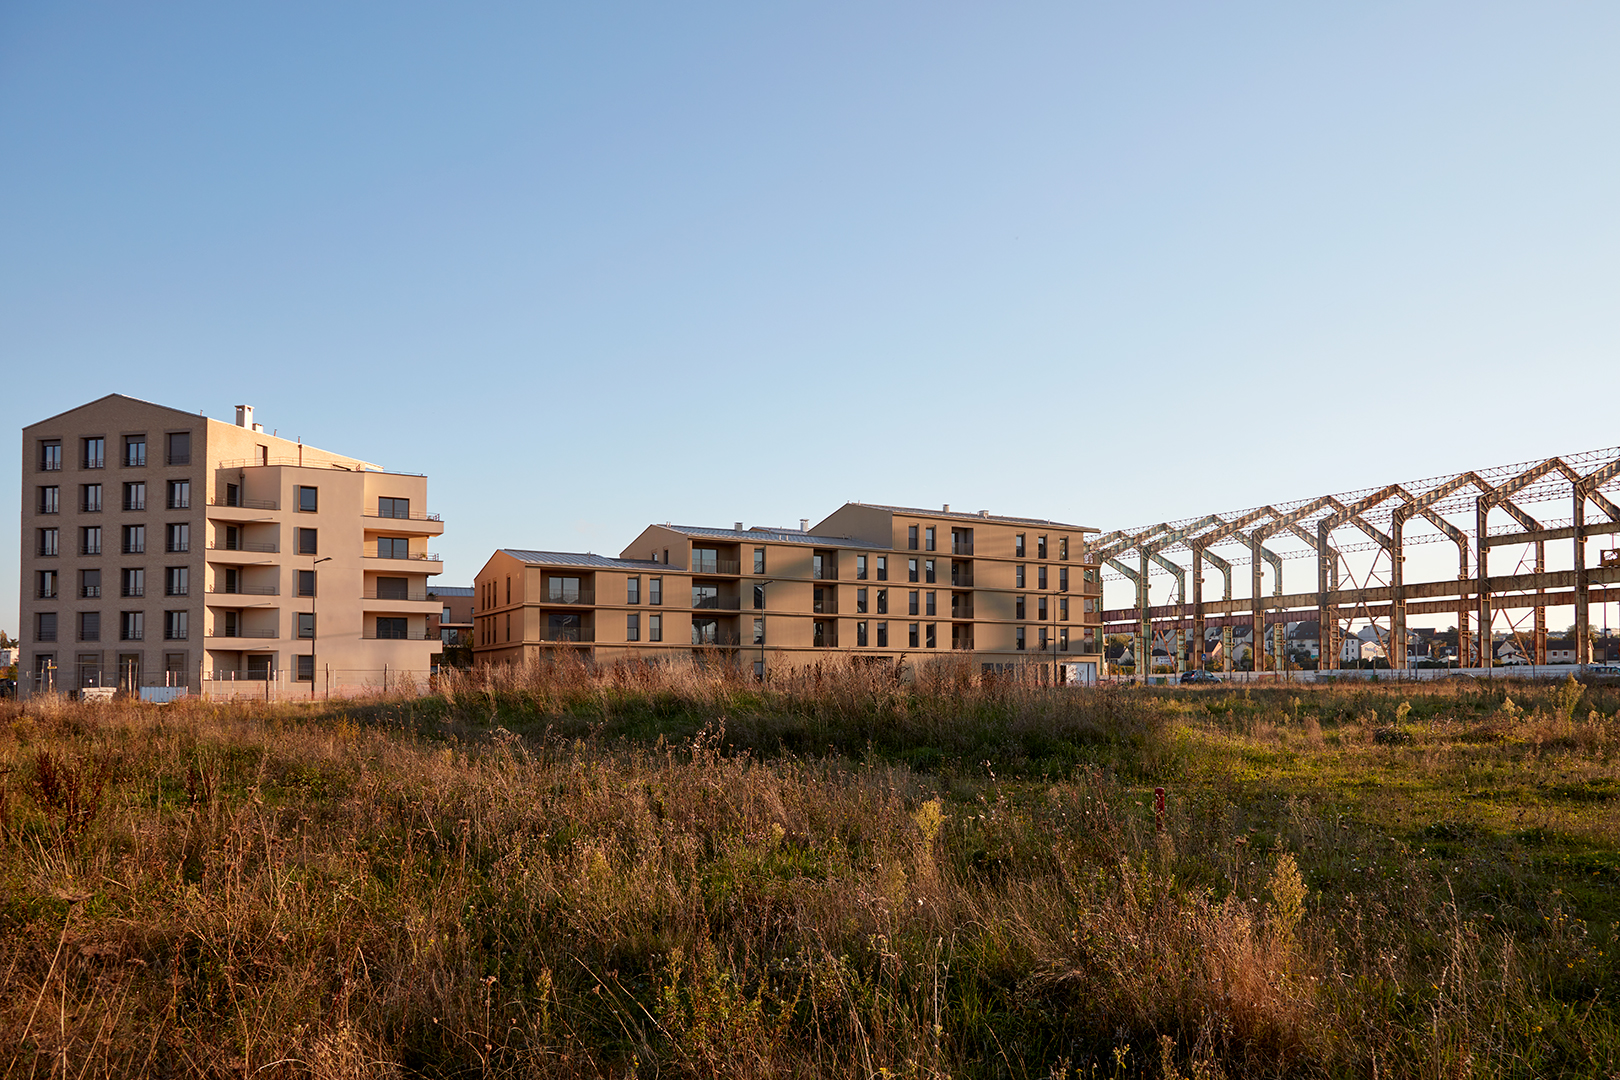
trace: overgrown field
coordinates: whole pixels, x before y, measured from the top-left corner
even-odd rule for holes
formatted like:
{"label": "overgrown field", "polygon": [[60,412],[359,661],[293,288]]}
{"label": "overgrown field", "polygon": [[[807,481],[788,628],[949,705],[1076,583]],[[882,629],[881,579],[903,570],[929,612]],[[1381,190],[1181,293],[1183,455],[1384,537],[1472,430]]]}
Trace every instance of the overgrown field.
{"label": "overgrown field", "polygon": [[1613,1077],[1620,1074],[1620,689],[1576,685],[1061,691],[980,683],[964,669],[938,667],[914,686],[850,668],[759,687],[718,674],[537,669],[450,682],[432,695],[313,706],[8,704],[0,726],[0,1077],[307,1076]]}

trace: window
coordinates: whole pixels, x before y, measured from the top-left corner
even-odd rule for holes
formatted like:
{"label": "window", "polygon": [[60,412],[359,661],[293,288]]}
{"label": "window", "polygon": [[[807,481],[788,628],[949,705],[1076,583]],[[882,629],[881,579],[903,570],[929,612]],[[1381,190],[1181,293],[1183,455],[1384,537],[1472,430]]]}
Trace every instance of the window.
{"label": "window", "polygon": [[1037,646],[1039,650],[1044,650],[1048,648],[1048,632],[1045,627],[1041,627],[1038,631]]}
{"label": "window", "polygon": [[1015,535],[1014,542],[1014,554],[1015,558],[1020,558],[1024,557],[1026,552],[1025,543],[1025,534],[1020,533]]}
{"label": "window", "polygon": [[924,565],[925,579],[926,583],[936,583],[936,560],[927,559]]}
{"label": "window", "polygon": [[101,573],[99,569],[80,570],[80,587],[79,594],[81,598],[99,598],[101,594]]}
{"label": "window", "polygon": [[[318,553],[318,530],[310,528],[297,528],[295,532],[297,548],[297,553],[304,555],[314,555]],[[382,552],[382,542],[379,540],[378,549],[379,557],[383,557]]]}
{"label": "window", "polygon": [[1023,564],[1015,566],[1015,588],[1026,588],[1026,569]]}
{"label": "window", "polygon": [[81,527],[81,534],[80,553],[86,555],[98,555],[102,553],[102,531],[100,527]]}
{"label": "window", "polygon": [[908,528],[907,546],[908,550],[916,550],[918,547],[918,539],[919,527],[911,524]]}
{"label": "window", "polygon": [[57,440],[44,440],[39,443],[39,471],[60,471],[62,467],[61,441]]}
{"label": "window", "polygon": [[170,480],[167,484],[167,490],[166,505],[167,509],[185,509],[190,507],[190,484],[188,480]]}
{"label": "window", "polygon": [[42,514],[58,514],[60,509],[59,500],[60,490],[58,486],[53,485],[38,487],[38,512]]}
{"label": "window", "polygon": [[1037,618],[1040,620],[1046,620],[1048,615],[1048,598],[1044,595],[1037,597]]}
{"label": "window", "polygon": [[856,612],[863,614],[868,612],[868,590],[865,588],[860,588],[856,590]]}
{"label": "window", "polygon": [[626,578],[626,602],[629,604],[640,604],[640,576],[630,576]]}
{"label": "window", "polygon": [[888,612],[888,589],[882,589],[877,591],[876,604],[876,613],[885,614]]}
{"label": "window", "polygon": [[144,467],[146,463],[146,435],[124,436],[124,448],[123,465],[127,467]]}
{"label": "window", "polygon": [[224,505],[234,507],[240,507],[242,503],[239,484],[227,484],[225,492]]}
{"label": "window", "polygon": [[908,582],[919,582],[919,563],[916,558],[908,559]]}
{"label": "window", "polygon": [[376,580],[376,595],[378,599],[397,600],[426,599],[424,597],[411,598],[409,590],[410,580],[404,577],[389,577],[379,576]]}
{"label": "window", "polygon": [[380,497],[378,501],[378,516],[387,518],[404,519],[409,519],[411,515],[409,499],[394,497]]}
{"label": "window", "polygon": [[908,643],[910,648],[917,648],[919,645],[919,632],[920,624],[911,622],[908,626]]}
{"label": "window", "polygon": [[625,640],[628,642],[638,642],[640,639],[640,613],[628,613],[626,616],[626,623]]}
{"label": "window", "polygon": [[859,621],[856,625],[856,642],[857,646],[863,647],[868,645],[868,623],[865,621]]}
{"label": "window", "polygon": [[1047,589],[1048,585],[1048,580],[1047,567],[1043,565],[1037,568],[1037,588],[1042,589]]}
{"label": "window", "polygon": [[877,623],[876,632],[876,646],[882,648],[888,647],[888,625],[886,621],[881,621]]}
{"label": "window", "polygon": [[37,529],[37,555],[42,556],[58,556],[58,530],[54,528]]}
{"label": "window", "polygon": [[661,615],[657,614],[650,614],[648,618],[648,640],[651,642],[661,642],[662,638],[661,623]]}
{"label": "window", "polygon": [[1026,647],[1026,632],[1023,626],[1015,628],[1015,650],[1020,651],[1024,651]]}
{"label": "window", "polygon": [[190,463],[190,432],[173,432],[167,434],[166,462],[170,465],[182,465]]}
{"label": "window", "polygon": [[753,607],[757,610],[763,610],[766,605],[766,590],[764,584],[757,584],[753,586]]}
{"label": "window", "polygon": [[1061,560],[1068,560],[1069,543],[1067,537],[1060,537],[1058,541],[1058,558]]}
{"label": "window", "polygon": [[908,594],[908,609],[907,613],[914,616],[919,614],[919,591],[915,590],[911,590]]}
{"label": "window", "polygon": [[721,643],[721,633],[718,619],[698,619],[694,618],[691,625],[691,645],[717,645]]}
{"label": "window", "polygon": [[300,485],[295,488],[297,511],[305,513],[314,513],[318,511],[318,487]]}
{"label": "window", "polygon": [[756,575],[762,575],[766,573],[765,547],[757,547],[753,549],[753,573]]}
{"label": "window", "polygon": [[887,556],[876,556],[876,580],[887,580]]}
{"label": "window", "polygon": [[296,658],[296,681],[314,683],[314,673],[315,657],[311,654],[299,654]]}
{"label": "window", "polygon": [[1058,603],[1058,611],[1060,621],[1067,621],[1069,617],[1069,602],[1067,597],[1060,597]]}
{"label": "window", "polygon": [[925,600],[925,614],[932,616],[937,615],[937,603],[936,601],[937,593],[933,591],[929,591],[926,595]]}
{"label": "window", "polygon": [[1060,591],[1068,591],[1069,585],[1069,575],[1067,566],[1058,568],[1058,586]]}
{"label": "window", "polygon": [[925,550],[930,551],[936,550],[936,527],[930,526],[925,529]]}
{"label": "window", "polygon": [[1018,595],[1015,599],[1015,610],[1014,615],[1015,619],[1022,619],[1026,618],[1026,597],[1022,595]]}
{"label": "window", "polygon": [[[582,578],[575,576],[552,576],[547,580],[548,598],[551,602],[570,603],[580,603],[581,595]],[[506,581],[507,593],[507,603],[511,603],[510,578]]]}
{"label": "window", "polygon": [[127,511],[141,511],[145,509],[146,486],[144,482],[125,482],[123,486],[123,497],[122,508]]}
{"label": "window", "polygon": [[[661,605],[662,601],[661,577],[650,577],[648,581],[648,602],[652,605]],[[649,638],[649,640],[661,640],[657,638]]]}
{"label": "window", "polygon": [[1036,559],[1047,559],[1047,537],[1044,535],[1038,535],[1036,545]]}
{"label": "window", "polygon": [[856,555],[856,580],[867,580],[868,576],[868,558],[865,554]]}
{"label": "window", "polygon": [[81,486],[80,510],[84,512],[102,512],[102,484],[86,484]]}
{"label": "window", "polygon": [[703,548],[693,547],[692,552],[691,570],[695,573],[701,573],[714,574],[720,572],[719,548]]}
{"label": "window", "polygon": [[189,523],[171,523],[166,526],[166,551],[170,553],[179,553],[189,551]]}
{"label": "window", "polygon": [[57,640],[57,615],[53,612],[38,612],[36,616],[36,641],[45,642],[53,642]]}
{"label": "window", "polygon": [[121,612],[120,621],[120,640],[127,641],[139,641],[143,639],[144,633],[144,616],[142,612],[136,611]]}
{"label": "window", "polygon": [[188,595],[189,589],[189,571],[187,567],[168,567],[165,571],[165,595],[171,597]]}
{"label": "window", "polygon": [[99,620],[99,612],[80,612],[79,617],[79,624],[78,641],[100,641]]}
{"label": "window", "polygon": [[1087,568],[1083,573],[1083,580],[1088,583],[1095,582],[1097,579],[1095,569]]}
{"label": "window", "polygon": [[408,620],[404,617],[378,617],[376,621],[378,639],[403,640],[409,638],[408,627]]}
{"label": "window", "polygon": [[1069,632],[1068,628],[1060,628],[1058,632],[1058,647],[1060,651],[1069,651]]}
{"label": "window", "polygon": [[[505,578],[505,603],[509,605],[511,602],[511,578],[508,574]],[[573,598],[577,600],[577,579],[575,579],[575,595]],[[554,595],[553,599],[560,598]],[[555,587],[552,592],[556,592]]]}
{"label": "window", "polygon": [[753,644],[758,645],[764,645],[766,642],[765,617],[757,617],[753,619]]}
{"label": "window", "polygon": [[58,594],[58,580],[57,571],[51,570],[42,570],[37,573],[37,598],[44,599],[55,599]]}
{"label": "window", "polygon": [[134,554],[145,553],[145,527],[141,525],[124,525],[122,529],[122,549],[125,554]]}
{"label": "window", "polygon": [[144,596],[144,568],[124,568],[120,574],[121,583],[120,590],[121,596],[127,598],[138,598]]}
{"label": "window", "polygon": [[102,469],[105,465],[105,440],[102,436],[81,439],[82,453],[82,466],[86,469]]}
{"label": "window", "polygon": [[937,647],[937,643],[936,624],[930,623],[925,626],[925,647],[929,649],[933,649]]}

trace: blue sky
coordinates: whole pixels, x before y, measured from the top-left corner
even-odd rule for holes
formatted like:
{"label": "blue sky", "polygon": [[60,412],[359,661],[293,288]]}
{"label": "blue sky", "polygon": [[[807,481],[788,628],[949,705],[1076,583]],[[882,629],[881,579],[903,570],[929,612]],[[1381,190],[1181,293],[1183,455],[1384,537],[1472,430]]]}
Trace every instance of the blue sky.
{"label": "blue sky", "polygon": [[[11,3],[0,6],[0,395],[0,483],[19,501],[18,428],[114,390],[224,419],[245,400],[279,433],[430,477],[430,500],[445,518],[446,583],[465,583],[498,545],[616,552],[647,522],[794,524],[852,499],[1026,513],[1114,528],[1620,443],[1611,406],[1620,340],[1620,138],[1620,8],[1612,4],[835,4],[544,5]],[[16,529],[1,534],[0,627],[16,632]]]}

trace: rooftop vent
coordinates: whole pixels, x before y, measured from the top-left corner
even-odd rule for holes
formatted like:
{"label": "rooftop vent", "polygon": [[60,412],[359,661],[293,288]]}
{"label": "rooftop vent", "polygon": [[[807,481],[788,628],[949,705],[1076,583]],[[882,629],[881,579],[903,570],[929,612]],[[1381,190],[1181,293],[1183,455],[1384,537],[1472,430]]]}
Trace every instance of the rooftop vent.
{"label": "rooftop vent", "polygon": [[978,513],[980,517],[984,518],[988,518],[990,516],[990,512],[986,509],[981,509]]}
{"label": "rooftop vent", "polygon": [[800,532],[808,532],[809,519],[800,519]]}
{"label": "rooftop vent", "polygon": [[250,405],[239,405],[236,406],[236,426],[243,428],[250,429],[254,427],[253,419],[254,407]]}
{"label": "rooftop vent", "polygon": [[942,505],[942,512],[949,513],[951,509],[949,502]]}
{"label": "rooftop vent", "polygon": [[734,531],[741,532],[744,528],[744,523],[740,521],[734,523]]}

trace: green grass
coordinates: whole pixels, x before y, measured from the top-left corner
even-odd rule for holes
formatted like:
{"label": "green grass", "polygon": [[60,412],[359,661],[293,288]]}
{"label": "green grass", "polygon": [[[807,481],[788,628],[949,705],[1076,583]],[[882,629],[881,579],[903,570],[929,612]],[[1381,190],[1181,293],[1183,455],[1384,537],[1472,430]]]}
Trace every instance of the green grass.
{"label": "green grass", "polygon": [[[1602,687],[1047,690],[979,681],[945,665],[910,686],[866,670],[824,670],[761,688],[719,673],[537,669],[449,681],[435,695],[303,707],[38,703],[0,715],[0,1075],[173,1076],[1606,1076],[1620,1068],[1616,948],[1620,909],[1620,692]],[[1155,820],[1153,788],[1166,789],[1165,817]]]}

